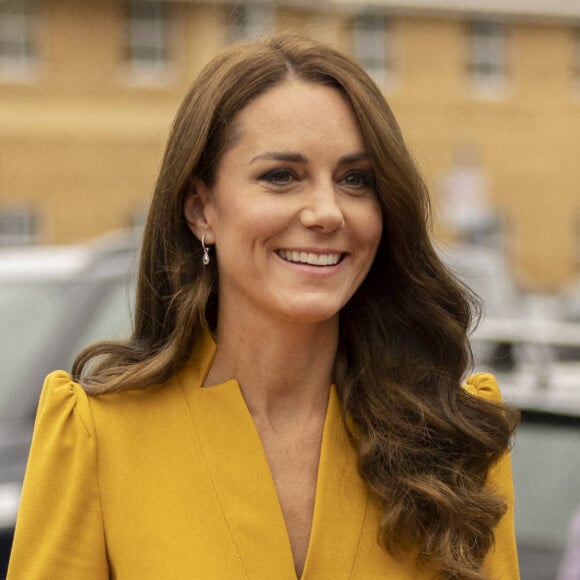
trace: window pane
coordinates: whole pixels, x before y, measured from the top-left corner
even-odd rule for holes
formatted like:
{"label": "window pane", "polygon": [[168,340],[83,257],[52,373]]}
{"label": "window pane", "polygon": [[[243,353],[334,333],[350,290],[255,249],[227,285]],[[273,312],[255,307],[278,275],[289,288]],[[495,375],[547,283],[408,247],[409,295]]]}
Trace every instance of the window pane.
{"label": "window pane", "polygon": [[157,69],[165,67],[169,58],[169,16],[167,3],[159,0],[131,0],[128,5],[127,40],[127,57],[131,66],[139,70],[148,69]]}
{"label": "window pane", "polygon": [[35,53],[34,19],[36,3],[32,0],[0,0],[0,65],[13,66],[28,66]]}
{"label": "window pane", "polygon": [[384,81],[387,73],[392,71],[393,60],[392,55],[392,33],[390,23],[383,16],[366,14],[356,18],[353,24],[353,50],[354,56],[375,81],[380,83]]}
{"label": "window pane", "polygon": [[19,244],[33,242],[37,234],[37,221],[34,213],[26,209],[0,209],[0,245],[5,244]]}
{"label": "window pane", "polygon": [[272,6],[268,6],[245,4],[234,6],[230,14],[230,41],[233,42],[255,38],[263,35],[269,32],[272,28],[273,14]]}
{"label": "window pane", "polygon": [[574,49],[573,60],[574,74],[577,79],[580,79],[580,27],[575,30],[574,36],[574,40],[573,51]]}
{"label": "window pane", "polygon": [[499,23],[487,22],[481,21],[472,23],[469,28],[469,43],[468,68],[473,79],[477,81],[496,80],[503,78],[505,74],[505,31],[503,26]]}

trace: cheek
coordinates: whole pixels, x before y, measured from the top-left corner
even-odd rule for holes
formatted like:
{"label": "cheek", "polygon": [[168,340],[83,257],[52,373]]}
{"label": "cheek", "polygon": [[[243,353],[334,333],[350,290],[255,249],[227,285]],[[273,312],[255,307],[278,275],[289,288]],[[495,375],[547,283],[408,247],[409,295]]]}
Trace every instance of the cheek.
{"label": "cheek", "polygon": [[250,261],[255,261],[256,253],[268,240],[276,230],[277,222],[272,214],[265,212],[261,204],[251,203],[240,203],[230,197],[229,202],[215,207],[215,211],[211,215],[211,221],[215,235],[218,263],[232,271],[238,271],[242,266],[247,268]]}
{"label": "cheek", "polygon": [[360,221],[359,226],[361,234],[365,239],[366,244],[375,252],[378,248],[382,235],[383,225],[382,213],[379,205],[378,204],[369,210]]}

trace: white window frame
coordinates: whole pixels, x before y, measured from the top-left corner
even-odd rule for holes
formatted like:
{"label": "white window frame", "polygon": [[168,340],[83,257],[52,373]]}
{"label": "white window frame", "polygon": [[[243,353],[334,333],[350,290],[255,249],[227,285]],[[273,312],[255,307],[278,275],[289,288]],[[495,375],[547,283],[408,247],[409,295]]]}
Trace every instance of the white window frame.
{"label": "white window frame", "polygon": [[34,73],[37,65],[37,0],[0,0],[0,77],[5,78],[19,78]]}
{"label": "white window frame", "polygon": [[36,214],[28,208],[12,208],[0,207],[0,245],[10,245],[27,244],[35,242],[38,236],[38,222]]}
{"label": "white window frame", "polygon": [[126,0],[126,58],[132,80],[139,82],[157,82],[164,77],[169,71],[171,63],[170,31],[171,9],[170,3],[163,0]]}
{"label": "white window frame", "polygon": [[270,32],[273,28],[274,16],[274,10],[271,4],[240,3],[234,6],[230,13],[229,26],[229,41],[232,42],[255,39]]}
{"label": "white window frame", "polygon": [[471,83],[474,88],[481,91],[489,90],[494,91],[504,89],[507,81],[507,33],[505,25],[501,22],[485,20],[478,20],[468,23],[468,44],[467,67]]}
{"label": "white window frame", "polygon": [[384,87],[393,78],[394,68],[394,51],[393,28],[391,20],[383,15],[370,13],[364,13],[355,17],[352,26],[352,42],[353,56],[379,86]]}

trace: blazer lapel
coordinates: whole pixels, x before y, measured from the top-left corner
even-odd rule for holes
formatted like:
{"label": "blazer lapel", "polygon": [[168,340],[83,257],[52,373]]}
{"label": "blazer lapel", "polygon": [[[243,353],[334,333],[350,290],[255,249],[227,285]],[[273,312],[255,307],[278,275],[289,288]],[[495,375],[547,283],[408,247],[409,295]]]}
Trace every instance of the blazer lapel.
{"label": "blazer lapel", "polygon": [[265,453],[258,433],[236,381],[231,380],[219,385],[201,388],[214,354],[215,347],[210,337],[206,337],[202,349],[192,362],[191,381],[189,385],[184,384],[195,429],[218,503],[247,578],[274,578],[281,580],[296,580],[291,549],[282,513]]}
{"label": "blazer lapel", "polygon": [[[236,381],[231,380],[219,385],[201,388],[214,357],[216,345],[207,334],[182,376],[183,387],[189,405],[195,431],[220,509],[239,557],[244,576],[248,578],[275,578],[279,580],[296,580],[293,558],[285,523],[268,462],[257,430]],[[314,512],[308,553],[301,580],[347,580],[354,567],[369,504],[369,493],[358,472],[356,453],[347,435],[336,390],[333,385],[330,394],[321,447]]]}
{"label": "blazer lapel", "polygon": [[369,507],[369,492],[358,472],[356,453],[347,435],[343,420],[338,396],[334,386],[331,390],[321,449],[315,505],[309,548],[302,580],[321,580],[329,578],[341,580],[350,578],[356,559],[367,511]]}

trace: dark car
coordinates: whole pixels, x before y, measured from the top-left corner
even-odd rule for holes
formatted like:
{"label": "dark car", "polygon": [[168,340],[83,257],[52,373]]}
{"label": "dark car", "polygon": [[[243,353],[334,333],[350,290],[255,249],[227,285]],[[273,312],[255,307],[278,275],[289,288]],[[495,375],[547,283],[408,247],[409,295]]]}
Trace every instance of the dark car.
{"label": "dark car", "polygon": [[129,231],[111,235],[89,244],[76,246],[3,248],[0,252],[0,578],[5,576],[6,568],[38,399],[45,375],[55,369],[69,370],[75,355],[82,347],[98,339],[123,336],[129,333],[138,232]]}
{"label": "dark car", "polygon": [[512,451],[514,484],[516,492],[516,530],[522,578],[528,580],[556,580],[572,519],[580,507],[580,324],[548,320],[492,320],[485,321],[475,337],[488,345],[484,352],[493,353],[479,363],[479,369],[494,372],[501,386],[504,400],[517,406],[522,412],[522,421],[517,431]]}
{"label": "dark car", "polygon": [[580,409],[570,408],[569,412],[563,413],[526,409],[522,410],[522,422],[518,430],[513,451],[513,469],[516,492],[516,528],[522,580],[555,580],[563,557],[569,530],[573,518],[580,508]]}

